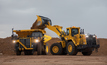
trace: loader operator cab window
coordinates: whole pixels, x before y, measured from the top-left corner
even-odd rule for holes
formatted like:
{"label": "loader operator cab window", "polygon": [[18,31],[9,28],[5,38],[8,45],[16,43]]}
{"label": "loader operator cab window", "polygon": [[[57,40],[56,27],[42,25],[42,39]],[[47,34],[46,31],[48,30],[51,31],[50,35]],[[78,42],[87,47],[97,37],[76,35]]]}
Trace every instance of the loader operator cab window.
{"label": "loader operator cab window", "polygon": [[66,35],[69,35],[69,29],[67,29]]}
{"label": "loader operator cab window", "polygon": [[72,29],[71,30],[71,35],[73,36],[77,34],[78,34],[78,29],[74,28]]}
{"label": "loader operator cab window", "polygon": [[40,32],[33,32],[32,35],[32,37],[42,37],[42,33]]}

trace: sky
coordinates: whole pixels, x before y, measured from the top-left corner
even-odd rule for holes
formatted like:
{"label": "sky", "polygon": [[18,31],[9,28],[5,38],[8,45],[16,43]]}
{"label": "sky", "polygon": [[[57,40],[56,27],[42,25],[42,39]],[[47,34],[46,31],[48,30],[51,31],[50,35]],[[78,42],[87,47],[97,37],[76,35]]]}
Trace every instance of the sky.
{"label": "sky", "polygon": [[[12,30],[10,29],[14,28],[16,30],[30,29],[30,28],[37,18],[36,15],[39,15],[47,17],[51,19],[52,21],[52,25],[58,25],[63,26],[63,30],[67,31],[66,30],[66,28],[69,27],[73,26],[80,27],[83,29],[85,29],[85,33],[96,34],[98,38],[107,38],[107,6],[107,0],[0,0],[0,38],[3,38],[11,36],[12,32]],[[47,34],[53,37],[58,37],[54,32],[48,29],[46,29]]]}

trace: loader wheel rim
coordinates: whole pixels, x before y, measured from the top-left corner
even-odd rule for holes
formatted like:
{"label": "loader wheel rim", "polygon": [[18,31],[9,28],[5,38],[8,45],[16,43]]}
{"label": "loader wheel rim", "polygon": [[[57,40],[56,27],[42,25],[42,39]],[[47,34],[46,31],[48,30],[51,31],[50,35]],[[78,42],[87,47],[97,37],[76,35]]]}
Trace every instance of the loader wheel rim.
{"label": "loader wheel rim", "polygon": [[49,49],[48,51],[48,46],[46,46],[46,53],[48,53]]}
{"label": "loader wheel rim", "polygon": [[72,45],[69,45],[68,47],[68,51],[71,52],[72,52]]}
{"label": "loader wheel rim", "polygon": [[59,49],[58,46],[54,46],[52,49],[52,50],[54,53],[58,53]]}

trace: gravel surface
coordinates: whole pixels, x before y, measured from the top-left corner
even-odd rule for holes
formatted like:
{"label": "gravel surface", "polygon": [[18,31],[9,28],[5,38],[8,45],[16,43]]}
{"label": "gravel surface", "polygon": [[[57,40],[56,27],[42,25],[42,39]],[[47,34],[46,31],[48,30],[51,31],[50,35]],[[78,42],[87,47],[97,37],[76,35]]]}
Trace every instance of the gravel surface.
{"label": "gravel surface", "polygon": [[53,55],[37,55],[27,56],[23,55],[21,56],[17,56],[13,55],[15,56],[0,56],[0,65],[107,65],[107,56],[74,56],[64,55],[60,56],[56,55],[57,56]]}

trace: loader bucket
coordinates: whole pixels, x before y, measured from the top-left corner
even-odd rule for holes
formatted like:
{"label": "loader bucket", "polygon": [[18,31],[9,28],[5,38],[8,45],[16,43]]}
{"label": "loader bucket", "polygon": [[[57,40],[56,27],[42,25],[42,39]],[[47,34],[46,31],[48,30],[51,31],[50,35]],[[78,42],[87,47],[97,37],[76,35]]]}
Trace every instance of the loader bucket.
{"label": "loader bucket", "polygon": [[46,17],[42,16],[38,16],[37,14],[37,20],[36,20],[31,28],[32,29],[42,29],[46,28],[46,25],[52,25],[52,23],[50,19]]}

